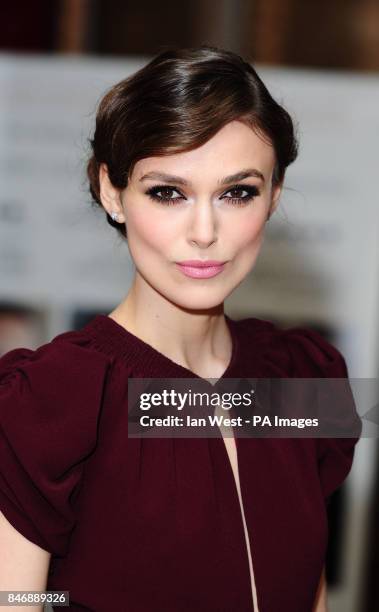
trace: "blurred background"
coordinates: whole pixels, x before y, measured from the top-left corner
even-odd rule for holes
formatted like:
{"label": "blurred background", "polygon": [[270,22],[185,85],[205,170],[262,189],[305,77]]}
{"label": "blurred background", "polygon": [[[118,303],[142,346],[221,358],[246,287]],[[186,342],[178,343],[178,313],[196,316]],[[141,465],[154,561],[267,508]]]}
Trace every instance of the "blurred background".
{"label": "blurred background", "polygon": [[[1,3],[0,72],[0,356],[15,346],[35,348],[65,330],[79,328],[98,312],[109,313],[125,296],[134,274],[127,247],[105,221],[103,211],[92,208],[84,174],[89,138],[93,131],[96,106],[108,87],[140,68],[165,46],[213,45],[235,51],[252,62],[274,96],[289,110],[299,127],[300,157],[289,170],[280,208],[270,220],[261,256],[247,281],[226,301],[226,310],[233,318],[256,316],[274,321],[282,327],[300,325],[315,328],[344,353],[351,378],[377,378],[379,365],[379,212],[377,191],[379,120],[379,0],[194,0],[186,2],[142,0],[33,0]],[[377,439],[373,436],[359,440],[353,469],[343,486],[334,494],[329,511],[330,538],[327,562],[330,612],[377,612],[379,608],[379,456]]]}

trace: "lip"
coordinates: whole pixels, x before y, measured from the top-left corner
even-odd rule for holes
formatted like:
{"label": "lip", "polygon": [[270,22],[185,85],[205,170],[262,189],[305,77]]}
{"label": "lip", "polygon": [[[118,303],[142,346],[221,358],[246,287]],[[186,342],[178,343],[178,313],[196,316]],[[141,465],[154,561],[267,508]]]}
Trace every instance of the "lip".
{"label": "lip", "polygon": [[222,261],[212,260],[185,260],[187,261],[177,262],[180,265],[203,268],[221,266],[226,262]]}
{"label": "lip", "polygon": [[176,264],[178,268],[182,272],[187,276],[194,278],[209,278],[214,276],[218,274],[223,271],[226,262],[218,262],[212,263],[210,259],[208,262],[202,262],[198,260],[193,264],[189,265],[188,262],[180,263]]}

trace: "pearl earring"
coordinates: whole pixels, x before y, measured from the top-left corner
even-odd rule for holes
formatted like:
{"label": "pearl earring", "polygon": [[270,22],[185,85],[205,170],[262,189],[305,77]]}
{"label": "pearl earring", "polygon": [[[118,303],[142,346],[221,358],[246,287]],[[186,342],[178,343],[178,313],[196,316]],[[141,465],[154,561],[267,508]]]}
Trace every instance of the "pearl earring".
{"label": "pearl earring", "polygon": [[111,214],[111,216],[112,220],[118,222],[118,213],[113,211]]}

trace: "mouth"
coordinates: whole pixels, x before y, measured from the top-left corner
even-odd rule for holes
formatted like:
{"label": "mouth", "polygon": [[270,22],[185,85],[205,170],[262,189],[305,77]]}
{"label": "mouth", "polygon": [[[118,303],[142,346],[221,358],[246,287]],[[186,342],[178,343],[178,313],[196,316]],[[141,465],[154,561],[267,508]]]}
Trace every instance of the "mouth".
{"label": "mouth", "polygon": [[187,276],[194,278],[209,278],[217,275],[222,272],[227,262],[212,261],[208,261],[204,262],[198,260],[194,262],[177,262],[176,264],[179,270]]}
{"label": "mouth", "polygon": [[180,265],[188,266],[193,267],[198,267],[202,268],[215,267],[220,266],[226,263],[225,261],[213,260],[187,260],[180,262],[176,262]]}

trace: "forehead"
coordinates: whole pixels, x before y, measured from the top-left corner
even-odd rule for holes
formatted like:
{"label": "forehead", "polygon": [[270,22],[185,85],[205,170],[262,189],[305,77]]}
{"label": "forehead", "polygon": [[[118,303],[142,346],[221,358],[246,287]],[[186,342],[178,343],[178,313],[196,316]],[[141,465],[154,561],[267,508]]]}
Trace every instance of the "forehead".
{"label": "forehead", "polygon": [[275,155],[273,147],[250,127],[239,121],[232,121],[219,130],[215,135],[204,144],[193,150],[166,156],[149,157],[139,160],[135,166],[133,173],[134,178],[138,181],[147,173],[156,172],[179,175],[189,181],[204,180],[204,168],[206,167],[206,176],[216,180],[225,175],[237,172],[244,168],[254,167],[258,170],[267,178],[271,175],[275,162]]}

